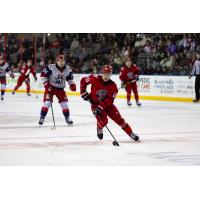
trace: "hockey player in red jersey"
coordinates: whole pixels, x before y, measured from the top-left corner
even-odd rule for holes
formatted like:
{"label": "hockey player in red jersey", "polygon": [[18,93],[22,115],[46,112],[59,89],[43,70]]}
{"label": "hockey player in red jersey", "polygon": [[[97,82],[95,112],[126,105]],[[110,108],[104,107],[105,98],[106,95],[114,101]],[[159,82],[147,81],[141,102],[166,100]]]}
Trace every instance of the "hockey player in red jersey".
{"label": "hockey player in red jersey", "polygon": [[43,83],[45,89],[44,96],[44,104],[41,109],[39,124],[43,126],[44,120],[45,118],[53,100],[53,96],[55,95],[58,99],[63,112],[63,114],[67,123],[68,124],[72,126],[73,122],[70,118],[70,114],[68,104],[68,99],[65,92],[64,88],[66,87],[66,81],[68,82],[71,91],[76,91],[76,86],[73,80],[73,74],[71,68],[67,65],[65,64],[65,60],[64,55],[58,55],[56,59],[56,64],[51,64],[44,69],[41,74],[41,79]]}
{"label": "hockey player in red jersey", "polygon": [[131,92],[133,91],[135,98],[135,99],[137,106],[141,106],[141,103],[139,102],[139,98],[137,86],[136,80],[137,82],[139,78],[139,72],[140,74],[139,68],[138,66],[132,63],[132,59],[130,57],[126,57],[125,60],[125,65],[121,67],[120,73],[119,77],[121,81],[121,87],[126,89],[127,95],[127,105],[130,106],[132,105],[131,100]]}
{"label": "hockey player in red jersey", "polygon": [[6,88],[6,73],[8,73],[12,79],[13,78],[15,77],[15,76],[11,70],[11,69],[8,63],[4,61],[3,55],[2,57],[0,54],[0,75],[1,91],[1,100],[4,100],[4,96]]}
{"label": "hockey player in red jersey", "polygon": [[20,75],[18,79],[17,84],[13,90],[12,93],[14,95],[16,91],[23,83],[24,81],[27,87],[27,90],[26,91],[28,96],[31,96],[30,91],[30,77],[29,79],[30,72],[34,77],[35,81],[37,81],[36,72],[33,66],[32,65],[32,60],[30,59],[28,59],[26,65],[23,65],[20,69]]}
{"label": "hockey player in red jersey", "polygon": [[[90,102],[91,104],[91,109],[96,118],[97,122],[97,135],[100,140],[103,139],[103,128],[107,125],[108,121],[108,117],[110,118],[122,128],[133,140],[138,141],[139,137],[133,133],[132,129],[131,128],[127,122],[123,119],[117,108],[113,103],[116,96],[118,92],[117,86],[110,78],[110,77],[112,73],[112,66],[108,65],[105,65],[102,70],[102,75],[90,75],[82,78],[80,82],[80,89],[81,97],[85,100]],[[86,89],[88,84],[91,84],[91,93],[89,94]]]}

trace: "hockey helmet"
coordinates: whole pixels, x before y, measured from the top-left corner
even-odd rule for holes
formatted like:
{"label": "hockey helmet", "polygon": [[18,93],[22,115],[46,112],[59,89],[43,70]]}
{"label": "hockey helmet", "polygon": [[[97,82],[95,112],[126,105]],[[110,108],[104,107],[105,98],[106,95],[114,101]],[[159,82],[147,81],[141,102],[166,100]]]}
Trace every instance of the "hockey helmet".
{"label": "hockey helmet", "polygon": [[56,58],[56,60],[64,60],[65,58],[63,54],[59,54]]}
{"label": "hockey helmet", "polygon": [[103,73],[113,74],[112,73],[113,69],[111,65],[105,65],[104,67],[103,65],[102,72]]}

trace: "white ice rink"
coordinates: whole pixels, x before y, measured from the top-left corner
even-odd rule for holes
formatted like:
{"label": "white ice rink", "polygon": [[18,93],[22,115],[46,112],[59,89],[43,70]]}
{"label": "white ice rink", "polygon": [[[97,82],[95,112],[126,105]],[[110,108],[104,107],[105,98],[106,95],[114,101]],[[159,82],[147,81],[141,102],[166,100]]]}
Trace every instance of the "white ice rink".
{"label": "white ice rink", "polygon": [[53,104],[57,129],[55,130],[50,129],[53,125],[52,118],[50,109],[43,128],[38,126],[39,115],[42,104],[42,94],[37,100],[34,95],[28,97],[24,94],[17,93],[14,97],[10,93],[6,93],[5,100],[0,103],[0,165],[90,165],[168,165],[200,165],[200,104],[170,102],[148,101],[142,101],[142,108],[137,108],[134,103],[132,107],[127,107],[125,103],[125,99],[116,99],[115,103],[118,107],[122,115],[130,124],[141,139],[141,143],[135,143],[115,124],[110,119],[108,126],[118,140],[121,146],[117,147],[112,145],[113,140],[105,128],[104,141],[99,141],[96,135],[96,122],[90,110],[88,103],[83,101],[80,97],[75,97],[69,96],[69,103],[71,110],[71,117],[74,122],[74,126],[70,127],[66,125],[61,109],[55,98]]}

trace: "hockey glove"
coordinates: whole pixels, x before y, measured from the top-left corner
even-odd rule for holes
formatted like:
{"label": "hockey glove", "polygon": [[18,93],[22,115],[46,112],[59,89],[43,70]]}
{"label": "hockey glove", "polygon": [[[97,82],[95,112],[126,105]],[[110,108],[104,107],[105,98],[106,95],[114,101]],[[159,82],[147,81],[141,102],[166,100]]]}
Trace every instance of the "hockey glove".
{"label": "hockey glove", "polygon": [[13,80],[15,77],[15,75],[13,73],[11,74],[10,75],[10,76]]}
{"label": "hockey glove", "polygon": [[27,84],[30,83],[30,80],[26,78],[24,82]]}
{"label": "hockey glove", "polygon": [[50,82],[47,82],[43,83],[45,90],[45,91],[50,92],[52,91],[52,88],[50,84],[48,83]]}
{"label": "hockey glove", "polygon": [[136,82],[137,81],[139,81],[139,76],[137,74],[135,77]]}
{"label": "hockey glove", "polygon": [[90,94],[87,92],[85,92],[81,94],[82,99],[86,101],[90,101]]}
{"label": "hockey glove", "polygon": [[76,85],[74,84],[70,84],[70,90],[72,91],[76,91]]}
{"label": "hockey glove", "polygon": [[96,117],[101,115],[103,110],[104,109],[100,106],[98,106],[93,112],[93,113],[95,116]]}
{"label": "hockey glove", "polygon": [[126,85],[122,80],[121,84],[121,88],[125,88],[126,86]]}

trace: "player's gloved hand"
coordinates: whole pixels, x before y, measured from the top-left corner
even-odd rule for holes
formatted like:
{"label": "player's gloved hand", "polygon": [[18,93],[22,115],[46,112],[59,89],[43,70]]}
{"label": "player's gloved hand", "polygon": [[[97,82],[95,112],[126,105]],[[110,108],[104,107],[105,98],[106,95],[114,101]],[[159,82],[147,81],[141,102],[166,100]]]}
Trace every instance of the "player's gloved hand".
{"label": "player's gloved hand", "polygon": [[37,77],[36,76],[34,77],[35,81],[37,81]]}
{"label": "player's gloved hand", "polygon": [[90,94],[87,92],[85,92],[81,94],[82,99],[86,101],[90,101]]}
{"label": "player's gloved hand", "polygon": [[137,74],[135,77],[136,82],[137,81],[139,81],[139,76]]}
{"label": "player's gloved hand", "polygon": [[25,83],[29,83],[29,79],[26,78],[25,81]]}
{"label": "player's gloved hand", "polygon": [[45,89],[47,92],[51,92],[52,90],[52,88],[50,84],[48,83],[50,82],[46,82],[43,84]]}
{"label": "player's gloved hand", "polygon": [[12,74],[10,74],[10,76],[12,79],[16,77],[15,76],[12,72]]}
{"label": "player's gloved hand", "polygon": [[126,85],[122,80],[121,84],[121,88],[125,88],[126,86]]}
{"label": "player's gloved hand", "polygon": [[74,84],[70,84],[70,90],[72,91],[76,91],[76,85]]}
{"label": "player's gloved hand", "polygon": [[103,110],[104,109],[100,106],[96,106],[98,107],[93,111],[93,113],[96,117],[101,115],[101,114]]}

